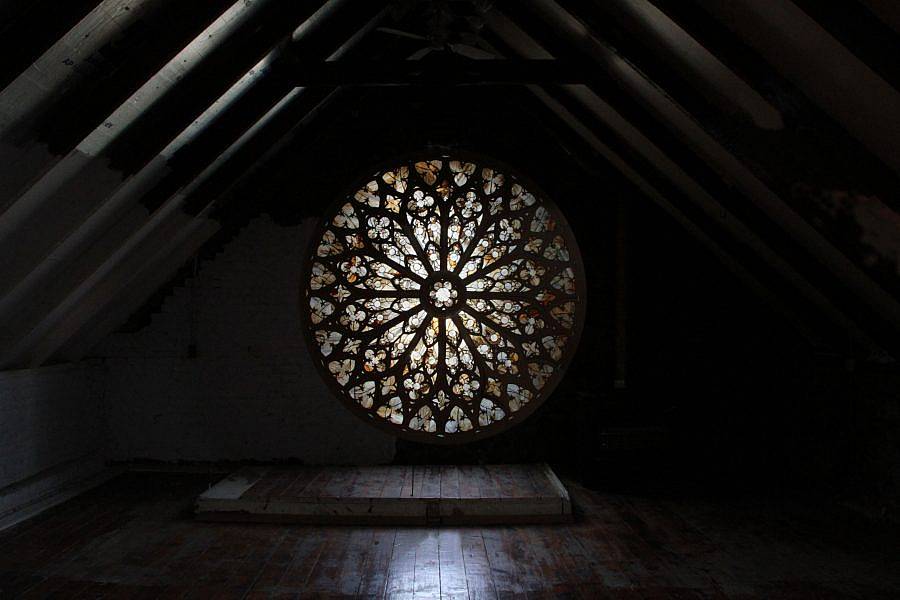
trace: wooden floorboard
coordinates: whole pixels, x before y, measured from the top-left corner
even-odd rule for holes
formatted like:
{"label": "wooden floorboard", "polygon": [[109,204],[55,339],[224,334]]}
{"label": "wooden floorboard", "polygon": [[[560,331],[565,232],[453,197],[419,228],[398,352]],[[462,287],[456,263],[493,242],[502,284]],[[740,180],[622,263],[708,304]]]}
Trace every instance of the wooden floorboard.
{"label": "wooden floorboard", "polygon": [[[344,527],[198,522],[190,512],[195,497],[216,481],[204,474],[157,474],[145,472],[125,475],[0,534],[0,598],[354,598],[585,598],[865,598],[900,598],[900,530],[847,517],[846,513],[824,510],[819,504],[735,498],[661,497],[591,492],[567,482],[579,514],[575,522],[561,525],[436,527]],[[360,482],[359,474],[349,470],[337,478],[322,476],[316,484],[321,490],[330,485],[364,494],[383,494],[389,483],[397,491],[411,470],[398,474],[382,471],[384,486]],[[304,479],[295,476],[267,486],[268,493],[296,494]],[[306,486],[318,480],[308,476]]]}
{"label": "wooden floorboard", "polygon": [[566,522],[571,520],[571,507],[567,492],[547,465],[493,465],[466,467],[443,465],[355,467],[244,468],[226,477],[199,496],[197,503],[197,516],[204,520],[276,522],[323,524],[512,524]]}

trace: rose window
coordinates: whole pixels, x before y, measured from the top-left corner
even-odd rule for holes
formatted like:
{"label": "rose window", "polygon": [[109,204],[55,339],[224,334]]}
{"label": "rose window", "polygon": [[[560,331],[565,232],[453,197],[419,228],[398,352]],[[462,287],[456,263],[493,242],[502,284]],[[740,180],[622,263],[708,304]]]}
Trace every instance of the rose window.
{"label": "rose window", "polygon": [[577,344],[584,308],[584,282],[579,252],[567,223],[554,204],[507,169],[467,160],[436,159],[406,162],[378,172],[336,205],[320,227],[312,246],[305,292],[308,338],[316,361],[329,385],[353,412],[398,434],[423,441],[462,442],[494,433],[532,413],[557,384]]}

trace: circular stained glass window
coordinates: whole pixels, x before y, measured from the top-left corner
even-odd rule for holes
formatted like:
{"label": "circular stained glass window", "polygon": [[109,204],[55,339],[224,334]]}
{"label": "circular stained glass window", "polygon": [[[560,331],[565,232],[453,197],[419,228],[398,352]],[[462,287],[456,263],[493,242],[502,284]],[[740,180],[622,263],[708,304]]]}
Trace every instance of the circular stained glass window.
{"label": "circular stained glass window", "polygon": [[307,336],[315,360],[328,384],[353,412],[404,437],[433,442],[465,442],[495,433],[523,419],[537,408],[559,381],[576,347],[583,319],[585,286],[581,259],[570,228],[554,204],[510,170],[485,161],[440,159],[401,161],[370,176],[328,212],[311,245],[304,294]]}

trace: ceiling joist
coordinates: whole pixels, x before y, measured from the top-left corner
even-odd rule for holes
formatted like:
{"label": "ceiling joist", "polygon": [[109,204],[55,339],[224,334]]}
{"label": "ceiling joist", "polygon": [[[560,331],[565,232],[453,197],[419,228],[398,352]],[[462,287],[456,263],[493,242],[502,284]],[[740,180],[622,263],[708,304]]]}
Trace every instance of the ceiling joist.
{"label": "ceiling joist", "polygon": [[591,78],[580,65],[553,59],[485,59],[479,60],[452,58],[442,60],[430,58],[426,60],[410,60],[378,61],[376,65],[371,61],[327,61],[316,63],[303,63],[295,77],[296,84],[303,86],[333,86],[346,85],[369,86],[403,86],[416,85],[439,86],[472,85],[509,85],[582,83]]}

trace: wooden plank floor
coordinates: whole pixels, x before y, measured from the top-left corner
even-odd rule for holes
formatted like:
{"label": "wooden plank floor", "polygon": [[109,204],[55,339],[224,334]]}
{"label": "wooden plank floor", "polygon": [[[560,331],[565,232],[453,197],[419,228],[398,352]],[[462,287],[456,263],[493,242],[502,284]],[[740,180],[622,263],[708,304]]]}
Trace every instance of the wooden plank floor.
{"label": "wooden plank floor", "polygon": [[578,514],[574,523],[557,525],[478,527],[350,527],[196,522],[191,510],[195,497],[222,477],[192,474],[129,473],[0,534],[0,598],[470,598],[618,598],[641,599],[696,598],[900,598],[900,537],[897,530],[864,522],[815,501],[796,503],[777,498],[654,497],[590,492],[566,481]]}
{"label": "wooden plank floor", "polygon": [[319,524],[485,524],[540,523],[569,522],[572,514],[568,492],[547,464],[530,465],[438,466],[313,467],[246,467],[228,476],[197,498],[197,518],[214,521],[231,520],[266,522],[295,522]]}

